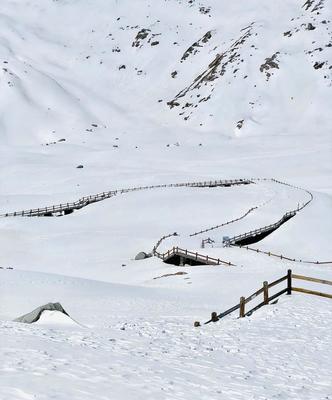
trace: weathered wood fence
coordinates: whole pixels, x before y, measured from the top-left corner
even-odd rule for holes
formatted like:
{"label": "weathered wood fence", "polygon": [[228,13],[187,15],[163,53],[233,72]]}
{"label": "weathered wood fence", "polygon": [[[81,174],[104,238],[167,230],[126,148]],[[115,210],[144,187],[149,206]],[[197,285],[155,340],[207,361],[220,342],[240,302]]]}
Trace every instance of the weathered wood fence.
{"label": "weathered wood fence", "polygon": [[245,217],[258,208],[258,206],[256,206],[251,208],[241,216],[237,218],[233,219],[221,224],[199,231],[193,233],[189,235],[191,237],[199,235],[203,233],[209,232],[209,231],[217,229],[235,222],[245,218]]}
{"label": "weathered wood fence", "polygon": [[153,248],[152,253],[154,255],[156,254],[157,250],[163,241],[168,238],[174,236],[178,236],[177,232],[172,233],[167,235],[162,236],[158,241]]}
{"label": "weathered wood fence", "polygon": [[[332,281],[325,280],[296,274],[292,274],[292,270],[288,270],[287,275],[284,276],[270,283],[266,281],[264,282],[262,287],[248,297],[241,297],[239,303],[225,311],[219,314],[212,312],[211,317],[205,324],[209,324],[211,322],[216,322],[235,311],[239,309],[239,318],[249,316],[264,305],[268,305],[269,303],[283,294],[291,295],[293,292],[297,292],[319,296],[332,299],[332,294],[330,294],[298,287],[293,285],[293,279],[300,280],[329,285],[332,285]],[[247,311],[245,306],[259,295],[263,295],[263,301],[254,307]],[[269,294],[269,289],[283,282],[286,281],[286,287],[271,296]],[[199,326],[199,323],[195,323],[195,326]]]}
{"label": "weathered wood fence", "polygon": [[[271,178],[270,180],[273,182],[293,188],[299,190],[306,192],[309,196],[309,199],[300,206],[299,204],[295,210],[291,210],[284,214],[280,220],[273,224],[267,225],[263,227],[233,237],[228,240],[227,244],[231,245],[235,245],[247,239],[260,235],[264,234],[266,232],[275,230],[279,227],[285,222],[291,218],[296,215],[296,213],[302,210],[312,202],[313,198],[313,194],[309,191],[303,188],[293,185]],[[251,181],[264,181],[269,180],[268,178],[251,178]]]}
{"label": "weathered wood fence", "polygon": [[65,215],[82,208],[90,204],[101,201],[114,196],[125,193],[136,191],[156,189],[160,188],[183,187],[227,187],[235,185],[245,185],[253,183],[247,179],[235,179],[233,180],[217,180],[179,183],[135,187],[133,188],[122,189],[104,192],[89,196],[83,197],[74,202],[63,203],[47,207],[38,208],[2,214],[0,214],[0,217],[27,216],[29,217],[40,216]]}
{"label": "weathered wood fence", "polygon": [[256,236],[259,236],[267,232],[272,231],[278,228],[285,222],[297,214],[294,210],[289,212],[285,213],[281,219],[275,223],[247,232],[243,234],[237,235],[233,237],[228,239],[227,243],[230,245],[235,245],[240,242],[244,241],[247,239],[252,238]]}
{"label": "weathered wood fence", "polygon": [[272,252],[268,251],[264,251],[257,248],[251,248],[253,247],[238,245],[240,246],[235,246],[248,250],[253,251],[257,253],[261,253],[270,256],[279,258],[279,259],[293,262],[297,262],[311,264],[317,264],[321,265],[326,264],[332,264],[332,261],[311,261],[293,258],[288,257],[283,255],[276,254]]}
{"label": "weathered wood fence", "polygon": [[235,266],[231,262],[223,261],[223,260],[211,257],[210,256],[201,254],[177,247],[173,247],[173,248],[169,250],[164,253],[160,253],[156,250],[154,250],[154,255],[164,261],[166,261],[173,256],[178,256],[198,262],[200,262],[204,265],[218,265],[223,264],[221,265]]}

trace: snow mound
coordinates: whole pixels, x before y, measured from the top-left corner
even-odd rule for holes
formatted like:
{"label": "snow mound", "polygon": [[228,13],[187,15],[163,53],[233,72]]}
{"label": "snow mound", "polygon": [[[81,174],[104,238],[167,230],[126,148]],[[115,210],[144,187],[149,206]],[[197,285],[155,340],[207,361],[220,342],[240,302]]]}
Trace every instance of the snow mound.
{"label": "snow mound", "polygon": [[56,310],[52,311],[46,310],[41,313],[41,314],[39,319],[35,323],[39,325],[62,325],[69,326],[78,325],[71,317],[59,311]]}

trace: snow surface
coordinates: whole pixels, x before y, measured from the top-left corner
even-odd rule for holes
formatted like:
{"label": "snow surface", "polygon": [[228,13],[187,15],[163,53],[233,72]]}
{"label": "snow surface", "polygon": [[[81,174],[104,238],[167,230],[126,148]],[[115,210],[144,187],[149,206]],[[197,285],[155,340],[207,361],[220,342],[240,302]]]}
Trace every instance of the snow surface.
{"label": "snow surface", "polygon": [[[110,190],[146,185],[237,178],[274,178],[311,191],[314,200],[294,217],[253,247],[291,257],[316,261],[332,261],[332,194],[331,5],[328,1],[306,0],[231,2],[224,0],[83,0],[1,0],[0,11],[0,214],[74,201],[80,197]],[[125,193],[58,218],[0,218],[0,400],[39,399],[77,400],[136,399],[332,399],[331,300],[297,293],[287,296],[241,320],[236,312],[218,323],[194,328],[194,321],[207,321],[212,311],[222,312],[259,288],[263,281],[272,281],[284,275],[290,267],[294,273],[332,280],[332,264],[319,265],[290,262],[238,248],[222,248],[222,237],[237,235],[278,221],[284,214],[309,200],[307,192],[267,180],[259,180],[250,185],[219,188],[167,188]],[[169,265],[154,257],[135,262],[137,252],[151,252],[160,237],[175,232],[180,235],[161,242],[160,251],[177,246],[233,262],[234,267],[215,266],[179,267]],[[73,319],[54,313],[44,313],[39,323],[28,325],[11,322],[15,318],[51,301],[59,301]],[[189,234],[238,218],[253,207],[258,207],[241,220],[194,237]],[[301,287],[331,293],[330,287],[308,282],[295,282]],[[201,250],[201,241],[210,236],[216,243]],[[138,36],[142,29],[147,29],[145,39]],[[212,71],[210,63],[220,61]],[[210,79],[200,79],[211,71]]]}

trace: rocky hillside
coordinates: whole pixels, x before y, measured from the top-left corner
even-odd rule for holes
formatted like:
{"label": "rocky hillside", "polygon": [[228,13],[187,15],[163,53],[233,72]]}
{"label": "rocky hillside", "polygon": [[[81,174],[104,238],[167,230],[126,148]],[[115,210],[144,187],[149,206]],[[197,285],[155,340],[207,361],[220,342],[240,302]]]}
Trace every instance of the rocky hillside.
{"label": "rocky hillside", "polygon": [[[76,143],[95,141],[109,142],[110,132],[128,132],[135,142],[163,141],[163,136],[175,128],[200,132],[213,132],[221,136],[268,134],[309,134],[332,127],[329,115],[332,74],[331,55],[331,8],[326,0],[271,1],[259,0],[244,3],[215,0],[142,0],[133,2],[128,0],[113,0],[75,1],[3,0],[1,4],[0,77],[1,94],[0,103],[0,139],[2,145],[52,144],[69,140]],[[163,130],[161,137],[156,137],[156,128]]]}

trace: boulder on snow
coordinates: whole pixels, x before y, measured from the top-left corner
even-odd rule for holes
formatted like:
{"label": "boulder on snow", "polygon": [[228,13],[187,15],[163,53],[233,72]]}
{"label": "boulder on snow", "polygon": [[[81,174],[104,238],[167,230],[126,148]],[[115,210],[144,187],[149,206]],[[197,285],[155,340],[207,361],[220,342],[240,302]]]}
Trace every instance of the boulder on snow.
{"label": "boulder on snow", "polygon": [[61,304],[57,302],[58,303],[49,303],[45,305],[36,308],[36,309],[29,313],[14,319],[14,322],[31,323],[33,323],[39,320],[43,312],[47,310],[48,311],[57,311],[62,313],[68,316],[69,318],[69,315],[63,308]]}
{"label": "boulder on snow", "polygon": [[152,257],[151,256],[151,254],[148,254],[144,252],[140,252],[135,256],[135,260],[142,260],[148,258]]}

